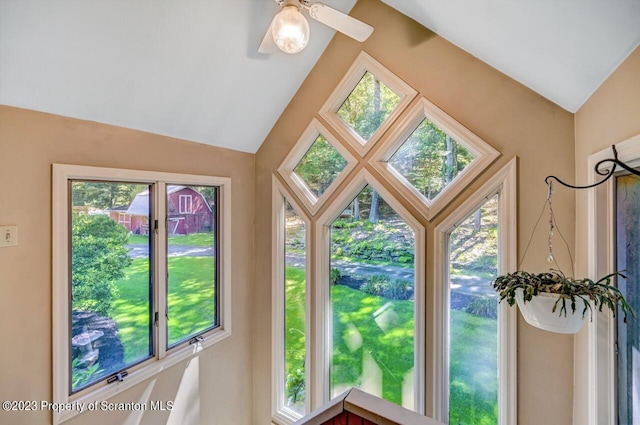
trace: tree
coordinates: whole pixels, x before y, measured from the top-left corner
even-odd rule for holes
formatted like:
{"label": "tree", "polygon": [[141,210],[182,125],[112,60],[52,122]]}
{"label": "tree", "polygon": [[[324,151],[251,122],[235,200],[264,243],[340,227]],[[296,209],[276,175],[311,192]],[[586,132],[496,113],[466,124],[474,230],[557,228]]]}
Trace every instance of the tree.
{"label": "tree", "polygon": [[346,166],[346,161],[334,147],[320,134],[300,162],[299,162],[294,171],[304,180],[310,190],[319,198],[333,182]]}
{"label": "tree", "polygon": [[133,263],[127,251],[128,235],[127,230],[105,215],[90,215],[74,213],[72,219],[72,285],[73,309],[94,312],[101,315],[108,316],[112,305],[118,296],[117,281],[125,277],[125,270]]}
{"label": "tree", "polygon": [[110,209],[119,206],[128,206],[138,193],[148,189],[148,185],[124,183],[94,182],[73,181],[72,200],[74,206],[90,206],[102,209]]}

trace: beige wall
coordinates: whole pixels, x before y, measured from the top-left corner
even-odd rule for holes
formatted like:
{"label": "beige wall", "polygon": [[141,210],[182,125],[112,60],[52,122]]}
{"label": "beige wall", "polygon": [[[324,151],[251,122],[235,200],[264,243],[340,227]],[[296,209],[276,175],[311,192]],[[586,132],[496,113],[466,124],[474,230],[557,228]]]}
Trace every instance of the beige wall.
{"label": "beige wall", "polygon": [[[271,217],[267,212],[271,203],[271,177],[313,117],[320,119],[317,112],[362,49],[367,52],[427,98],[501,152],[502,156],[459,197],[430,223],[420,218],[427,227],[427,251],[430,246],[435,225],[509,160],[515,156],[519,158],[519,198],[518,202],[519,234],[519,252],[521,256],[546,197],[545,175],[554,174],[568,178],[574,175],[574,126],[573,115],[536,94],[377,0],[360,0],[351,15],[374,26],[375,32],[363,45],[337,34],[256,154],[256,203],[264,213],[256,215],[256,265],[255,300],[268,300],[271,296]],[[554,334],[531,328],[520,317],[518,331],[519,425],[570,424],[572,420],[573,374],[573,340],[571,336]],[[254,410],[255,418],[265,418],[270,414],[271,318],[272,311],[269,303],[260,301],[255,303]],[[564,235],[569,241],[573,241],[574,193],[559,191],[554,199],[557,219]],[[545,224],[537,231],[523,267],[532,270],[547,270]],[[561,266],[569,268],[568,260],[558,242]],[[433,264],[428,262],[427,287],[433,284]]]}
{"label": "beige wall", "polygon": [[[69,425],[156,424],[251,424],[251,377],[251,300],[254,193],[254,155],[247,154],[115,127],[8,107],[0,105],[0,216],[0,224],[18,225],[20,246],[0,249],[0,334],[2,338],[0,353],[0,400],[52,400],[51,227],[51,163],[63,163],[232,177],[232,232],[233,236],[232,275],[233,334],[222,342],[206,350],[188,362],[182,362],[114,398],[123,402],[139,401],[146,390],[151,400],[176,400],[176,407],[170,422],[167,412],[148,412],[140,418],[127,412],[107,412],[83,414],[69,421]],[[45,411],[32,413],[0,411],[0,424],[34,425],[51,423],[51,414]]]}
{"label": "beige wall", "polygon": [[[587,159],[591,155],[634,136],[640,134],[640,48],[637,48],[601,86],[590,98],[575,115],[576,155],[576,183],[585,184],[587,176]],[[584,406],[586,405],[586,360],[587,334],[583,331],[576,339],[576,403],[575,425],[586,423]],[[587,233],[582,229],[587,229],[587,191],[576,191],[576,267],[579,275],[587,275]]]}

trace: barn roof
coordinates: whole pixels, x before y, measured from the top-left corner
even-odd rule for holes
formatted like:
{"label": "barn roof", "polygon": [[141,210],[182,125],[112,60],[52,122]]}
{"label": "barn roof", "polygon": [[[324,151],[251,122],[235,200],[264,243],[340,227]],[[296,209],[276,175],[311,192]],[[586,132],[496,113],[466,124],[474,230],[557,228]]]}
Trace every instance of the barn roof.
{"label": "barn roof", "polygon": [[[149,190],[145,190],[142,192],[138,193],[127,209],[126,213],[133,215],[138,215],[149,216]],[[186,188],[186,186],[180,185],[167,185],[167,194],[172,194],[177,192]],[[211,211],[211,208],[207,201],[205,204]],[[189,189],[193,190],[201,196],[203,195],[191,188]]]}

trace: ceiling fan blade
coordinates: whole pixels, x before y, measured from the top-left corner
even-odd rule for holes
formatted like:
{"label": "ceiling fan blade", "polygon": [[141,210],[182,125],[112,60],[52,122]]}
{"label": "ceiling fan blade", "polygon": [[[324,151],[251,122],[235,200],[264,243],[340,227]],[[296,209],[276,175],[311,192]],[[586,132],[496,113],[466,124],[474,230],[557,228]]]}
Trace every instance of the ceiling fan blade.
{"label": "ceiling fan blade", "polygon": [[373,27],[350,16],[319,2],[308,6],[309,15],[314,19],[360,42],[364,41],[370,36],[374,29]]}
{"label": "ceiling fan blade", "polygon": [[272,54],[277,51],[277,47],[273,38],[271,26],[273,24],[270,24],[262,41],[257,51],[262,54]]}

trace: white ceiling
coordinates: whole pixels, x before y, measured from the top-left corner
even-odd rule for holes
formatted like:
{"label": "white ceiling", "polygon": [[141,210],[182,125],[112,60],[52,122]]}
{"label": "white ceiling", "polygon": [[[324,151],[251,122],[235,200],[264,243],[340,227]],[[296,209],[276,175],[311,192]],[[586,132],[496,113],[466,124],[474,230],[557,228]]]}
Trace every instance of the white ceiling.
{"label": "white ceiling", "polygon": [[[333,31],[310,19],[311,42],[302,53],[292,56],[280,53],[269,56],[258,54],[257,49],[278,5],[268,0],[0,0],[0,104],[20,107],[151,132],[252,153],[256,151],[333,36]],[[571,112],[575,112],[640,42],[640,0],[382,0],[462,48]],[[348,13],[356,0],[322,0],[327,4]]]}

